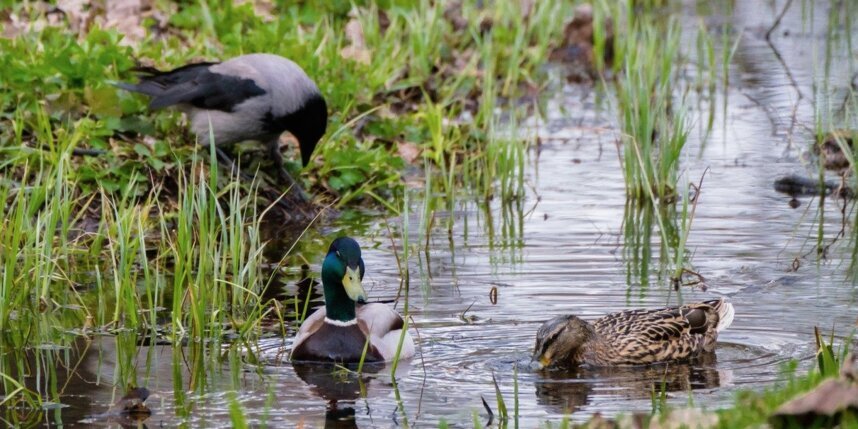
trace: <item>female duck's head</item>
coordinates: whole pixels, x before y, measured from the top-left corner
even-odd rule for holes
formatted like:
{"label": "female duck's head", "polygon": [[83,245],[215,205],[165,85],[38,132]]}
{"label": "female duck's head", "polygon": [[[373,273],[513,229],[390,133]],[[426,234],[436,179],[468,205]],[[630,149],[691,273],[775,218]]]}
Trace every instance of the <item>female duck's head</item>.
{"label": "female duck's head", "polygon": [[559,316],[545,322],[538,330],[531,365],[535,369],[541,369],[551,367],[560,367],[571,364],[575,364],[585,344],[595,336],[593,328],[586,322],[575,316],[569,315],[565,316]]}
{"label": "female duck's head", "polygon": [[354,239],[347,237],[341,237],[332,242],[322,266],[322,278],[328,317],[337,320],[354,320],[354,302],[365,303],[367,296],[362,284],[362,280],[366,270],[362,259],[360,246]]}

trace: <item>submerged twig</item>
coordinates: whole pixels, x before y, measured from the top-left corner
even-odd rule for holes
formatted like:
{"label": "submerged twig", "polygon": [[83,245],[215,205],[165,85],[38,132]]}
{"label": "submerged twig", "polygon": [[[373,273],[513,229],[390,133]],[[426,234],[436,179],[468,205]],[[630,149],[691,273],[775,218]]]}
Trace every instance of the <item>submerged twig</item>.
{"label": "submerged twig", "polygon": [[765,40],[769,41],[772,33],[780,24],[786,13],[792,4],[793,0],[787,0],[786,4],[775,20],[771,27],[769,28],[765,34]]}
{"label": "submerged twig", "polygon": [[486,428],[492,425],[494,417],[494,414],[492,410],[482,395],[481,397],[482,403],[484,407],[488,414],[488,420],[486,424]]}
{"label": "submerged twig", "polygon": [[767,32],[765,36],[766,43],[769,45],[776,59],[782,66],[786,75],[790,82],[790,86],[794,88],[797,94],[797,98],[793,106],[790,118],[791,118],[790,125],[788,132],[788,142],[791,143],[794,130],[797,120],[797,110],[799,105],[804,97],[804,95],[791,71],[779,51],[771,40],[770,36],[773,31],[780,23],[780,22],[791,5],[793,0],[789,0],[771,28]]}

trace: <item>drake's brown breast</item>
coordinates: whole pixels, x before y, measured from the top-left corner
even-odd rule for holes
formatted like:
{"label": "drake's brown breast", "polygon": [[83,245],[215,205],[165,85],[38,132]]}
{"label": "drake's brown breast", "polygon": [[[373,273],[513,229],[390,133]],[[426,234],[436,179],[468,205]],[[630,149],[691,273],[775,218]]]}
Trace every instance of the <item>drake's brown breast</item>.
{"label": "drake's brown breast", "polygon": [[[324,322],[319,329],[299,345],[292,353],[292,359],[299,361],[329,361],[347,363],[356,363],[360,361],[367,338],[357,325],[347,326],[336,326]],[[371,343],[367,350],[365,361],[369,362],[380,361],[384,359]]]}

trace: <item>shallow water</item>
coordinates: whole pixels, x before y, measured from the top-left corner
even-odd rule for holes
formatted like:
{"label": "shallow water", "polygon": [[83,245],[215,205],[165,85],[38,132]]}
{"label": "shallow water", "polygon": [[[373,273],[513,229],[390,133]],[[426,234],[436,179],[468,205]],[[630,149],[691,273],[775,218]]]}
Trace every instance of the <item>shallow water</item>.
{"label": "shallow water", "polygon": [[[850,244],[843,238],[830,248],[827,261],[815,261],[819,200],[805,197],[796,210],[771,185],[784,174],[815,174],[804,156],[814,125],[814,81],[819,81],[824,53],[827,8],[816,4],[814,17],[804,16],[798,4],[786,15],[774,42],[783,63],[762,37],[775,13],[768,2],[736,2],[733,17],[707,16],[710,25],[728,22],[744,31],[730,70],[732,86],[727,93],[726,118],[719,109],[711,135],[693,131],[683,164],[682,182],[697,181],[708,167],[688,244],[695,271],[705,277],[707,289],[682,287],[682,302],[725,296],[737,307],[733,325],[720,336],[715,359],[689,364],[623,369],[582,369],[570,372],[531,372],[526,366],[539,323],[567,312],[589,318],[629,308],[675,305],[681,298],[653,268],[645,286],[630,270],[622,229],[626,205],[622,173],[617,159],[615,113],[597,106],[597,92],[589,87],[561,86],[549,104],[549,117],[538,124],[543,144],[532,152],[527,170],[527,197],[517,206],[463,204],[453,213],[435,212],[437,226],[453,218],[452,236],[442,226],[432,229],[427,251],[412,258],[411,309],[420,355],[399,369],[395,384],[384,369],[363,379],[333,374],[331,369],[293,368],[289,363],[270,362],[231,374],[229,366],[212,377],[211,394],[189,398],[197,404],[187,421],[191,427],[229,427],[228,401],[236,376],[241,389],[236,396],[250,422],[266,421],[273,426],[352,427],[435,426],[440,419],[464,427],[488,421],[481,397],[497,412],[492,376],[496,377],[510,410],[516,366],[520,423],[524,428],[571,414],[573,420],[584,420],[597,411],[607,415],[652,409],[651,391],[665,384],[671,404],[694,403],[710,409],[729,404],[738,389],[761,389],[783,378],[782,365],[795,358],[803,368],[812,364],[814,326],[843,338],[856,327],[856,289],[846,280]],[[401,280],[385,224],[375,217],[359,221],[322,229],[309,238],[322,247],[335,235],[346,231],[362,242],[367,270],[365,283],[372,300],[393,300]],[[143,347],[139,372],[149,367],[148,388],[159,395],[148,402],[155,414],[146,422],[152,427],[177,425],[170,347]],[[113,390],[85,383],[72,384],[61,412],[63,422],[77,421],[106,409],[115,398]],[[109,336],[94,343],[82,360],[89,379],[112,380],[116,347]],[[841,100],[851,81],[852,66],[836,48],[829,78],[830,104],[821,96],[815,102],[824,111]],[[840,229],[839,201],[825,200],[824,239],[828,244]],[[410,217],[410,241],[421,242],[419,215]],[[266,340],[263,348],[288,350],[288,340]],[[696,29],[693,7],[686,7],[688,32]],[[311,258],[317,273],[321,254],[306,253]],[[658,235],[653,233],[653,258],[658,256]],[[81,424],[110,424],[101,418]],[[417,199],[412,210],[420,212],[422,202]],[[294,294],[293,277],[285,291]],[[800,85],[794,88],[786,69]],[[489,295],[496,288],[497,302]]]}

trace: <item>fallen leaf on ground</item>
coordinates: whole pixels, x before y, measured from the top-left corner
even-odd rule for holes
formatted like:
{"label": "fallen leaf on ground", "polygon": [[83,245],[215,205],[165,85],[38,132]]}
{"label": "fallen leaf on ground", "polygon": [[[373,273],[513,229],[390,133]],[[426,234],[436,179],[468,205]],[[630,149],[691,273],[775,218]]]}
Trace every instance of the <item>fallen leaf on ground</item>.
{"label": "fallen leaf on ground", "polygon": [[793,427],[797,424],[805,428],[816,423],[827,422],[824,424],[834,424],[846,412],[858,413],[858,386],[846,380],[836,379],[829,379],[824,382],[809,392],[784,404],[770,417],[769,421],[773,427]]}
{"label": "fallen leaf on ground", "polygon": [[719,419],[717,414],[700,410],[695,408],[684,408],[682,409],[673,410],[665,417],[660,419],[656,418],[650,421],[649,429],[678,429],[682,428],[691,429],[706,429],[713,428],[718,426]]}
{"label": "fallen leaf on ground", "polygon": [[344,31],[346,38],[350,43],[349,46],[344,47],[340,52],[341,56],[345,59],[349,59],[364,64],[370,64],[370,53],[366,46],[363,29],[359,20],[352,17],[345,27]]}
{"label": "fallen leaf on ground", "polygon": [[416,144],[408,142],[398,142],[397,147],[399,156],[403,158],[409,164],[414,162],[421,155],[422,151]]}
{"label": "fallen leaf on ground", "polygon": [[89,1],[83,0],[57,0],[57,8],[61,10],[65,14],[71,30],[76,33],[80,33],[88,28],[88,24],[91,18]]}
{"label": "fallen leaf on ground", "polygon": [[115,29],[124,36],[119,45],[132,45],[142,40],[145,36],[146,32],[142,25],[142,13],[143,7],[142,0],[107,0],[105,4],[106,11],[103,20],[103,27]]}

